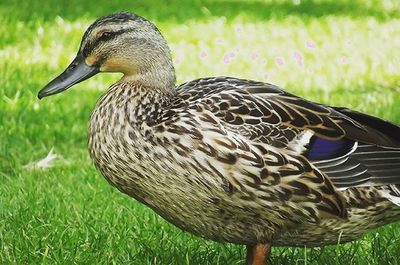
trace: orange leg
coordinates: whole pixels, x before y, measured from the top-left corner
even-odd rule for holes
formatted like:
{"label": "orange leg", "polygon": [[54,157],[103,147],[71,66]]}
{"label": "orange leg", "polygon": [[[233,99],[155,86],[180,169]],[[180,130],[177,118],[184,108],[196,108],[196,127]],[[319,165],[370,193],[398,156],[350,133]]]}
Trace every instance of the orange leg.
{"label": "orange leg", "polygon": [[259,243],[261,244],[252,245],[248,245],[247,248],[246,265],[264,265],[266,264],[266,260],[269,255],[271,251],[271,245],[269,244],[263,244]]}

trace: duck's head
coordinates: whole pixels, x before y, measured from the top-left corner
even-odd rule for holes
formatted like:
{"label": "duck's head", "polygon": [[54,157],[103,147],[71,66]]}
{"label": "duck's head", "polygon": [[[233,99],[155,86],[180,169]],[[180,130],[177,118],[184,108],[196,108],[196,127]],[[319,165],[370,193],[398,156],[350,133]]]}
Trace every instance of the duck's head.
{"label": "duck's head", "polygon": [[138,82],[147,87],[159,89],[168,89],[174,86],[175,82],[175,74],[168,46],[165,40],[157,28],[149,21],[139,16],[129,13],[123,12],[105,16],[95,21],[86,31],[82,39],[80,47],[76,57],[66,69],[62,73],[43,88],[38,94],[39,99],[48,96],[59,93],[78,83],[83,81],[95,75],[100,72],[120,72],[124,74],[123,78],[134,82]]}

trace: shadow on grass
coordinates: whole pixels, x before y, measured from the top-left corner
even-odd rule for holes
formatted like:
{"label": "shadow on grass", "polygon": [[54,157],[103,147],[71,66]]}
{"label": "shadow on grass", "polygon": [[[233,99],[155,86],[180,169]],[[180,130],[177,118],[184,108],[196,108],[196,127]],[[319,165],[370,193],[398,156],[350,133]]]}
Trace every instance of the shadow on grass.
{"label": "shadow on grass", "polygon": [[32,0],[22,1],[2,0],[0,6],[0,15],[12,20],[15,19],[27,22],[37,20],[47,21],[53,20],[57,15],[69,20],[81,18],[93,19],[108,13],[124,10],[134,12],[144,16],[152,20],[181,23],[191,19],[204,20],[214,17],[225,17],[232,19],[239,15],[250,18],[252,20],[283,19],[289,16],[297,16],[305,19],[333,15],[347,16],[352,18],[365,17],[373,17],[379,20],[386,20],[392,18],[400,18],[400,11],[394,9],[390,11],[384,10],[378,3],[367,5],[365,1],[357,0],[353,1],[341,0],[324,0],[320,1],[310,0],[299,1],[297,5],[291,0],[274,1],[270,0],[261,1],[257,0],[248,1],[244,0],[174,0],[167,1],[157,0],[124,0],[118,1],[100,0],[94,1],[68,0],[46,0],[42,1]]}

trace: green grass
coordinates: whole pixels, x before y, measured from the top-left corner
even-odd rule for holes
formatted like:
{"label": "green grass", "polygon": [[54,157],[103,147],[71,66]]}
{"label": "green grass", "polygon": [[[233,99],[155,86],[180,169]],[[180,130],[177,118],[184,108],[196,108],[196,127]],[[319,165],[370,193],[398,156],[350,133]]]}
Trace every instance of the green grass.
{"label": "green grass", "polygon": [[[227,75],[253,79],[275,83],[294,93],[326,104],[346,106],[400,123],[400,3],[396,0],[374,0],[256,1],[201,0],[189,1],[126,1],[55,1],[23,1],[1,0],[0,6],[0,264],[7,264],[206,264],[241,264],[244,253],[243,247],[206,241],[181,231],[164,221],[150,210],[112,188],[93,168],[86,150],[86,132],[88,116],[98,97],[120,75],[99,75],[60,95],[39,102],[36,97],[37,91],[64,68],[75,54],[85,28],[98,16],[118,10],[127,10],[139,13],[155,22],[169,42],[173,53],[179,83],[201,76]],[[360,241],[343,245],[312,249],[294,248],[274,248],[271,259],[271,264],[398,264],[400,253],[400,225],[394,224],[372,232]],[[22,166],[44,157],[52,148],[64,158],[52,168],[45,170],[28,170]]]}

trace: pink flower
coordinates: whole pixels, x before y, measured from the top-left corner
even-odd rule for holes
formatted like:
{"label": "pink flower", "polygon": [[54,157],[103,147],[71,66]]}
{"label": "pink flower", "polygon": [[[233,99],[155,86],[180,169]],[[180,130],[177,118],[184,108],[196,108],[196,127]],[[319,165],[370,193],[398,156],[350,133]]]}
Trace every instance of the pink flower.
{"label": "pink flower", "polygon": [[310,39],[306,41],[306,46],[311,49],[313,49],[317,48],[317,47],[313,40]]}
{"label": "pink flower", "polygon": [[281,57],[276,57],[276,64],[280,66],[283,66],[285,63],[284,59]]}
{"label": "pink flower", "polygon": [[340,62],[343,64],[348,64],[349,62],[349,58],[347,57],[342,57],[339,59],[339,63]]}
{"label": "pink flower", "polygon": [[304,64],[304,59],[302,54],[300,53],[302,52],[297,51],[295,52],[294,53],[294,58],[297,64],[297,65],[302,67]]}
{"label": "pink flower", "polygon": [[207,57],[208,55],[206,51],[204,50],[203,49],[200,53],[200,57],[203,58]]}
{"label": "pink flower", "polygon": [[175,63],[173,64],[177,66],[181,64],[181,60],[177,58],[178,59],[175,59],[173,63]]}
{"label": "pink flower", "polygon": [[226,64],[229,64],[236,55],[235,53],[231,51],[231,52],[226,53],[223,58],[223,62]]}
{"label": "pink flower", "polygon": [[256,61],[259,56],[257,52],[253,52],[251,55],[251,60]]}

